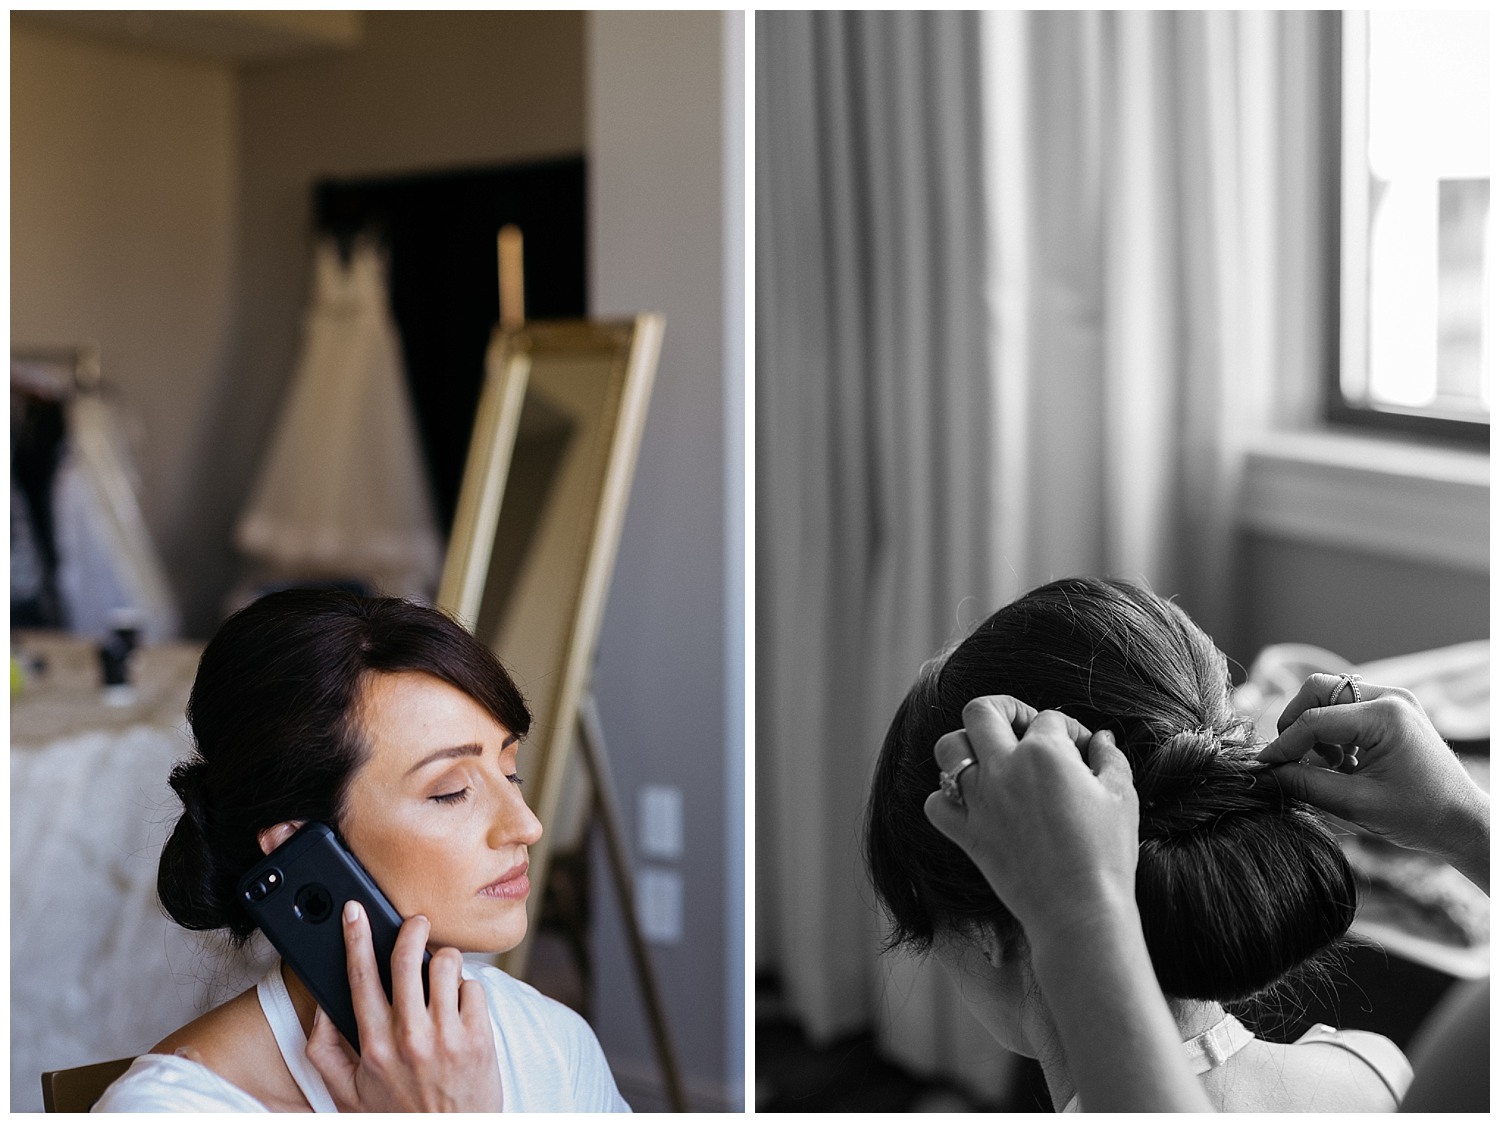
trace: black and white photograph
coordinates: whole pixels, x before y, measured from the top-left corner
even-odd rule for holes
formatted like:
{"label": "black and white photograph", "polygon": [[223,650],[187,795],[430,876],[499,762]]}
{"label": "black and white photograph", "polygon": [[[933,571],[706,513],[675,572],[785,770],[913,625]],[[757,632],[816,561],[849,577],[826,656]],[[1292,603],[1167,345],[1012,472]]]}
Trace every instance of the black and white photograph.
{"label": "black and white photograph", "polygon": [[756,1106],[762,1111],[1371,1110],[1488,1104],[1489,398],[1494,380],[1488,201],[1489,18],[1486,13],[1214,11],[776,12],[755,15]]}

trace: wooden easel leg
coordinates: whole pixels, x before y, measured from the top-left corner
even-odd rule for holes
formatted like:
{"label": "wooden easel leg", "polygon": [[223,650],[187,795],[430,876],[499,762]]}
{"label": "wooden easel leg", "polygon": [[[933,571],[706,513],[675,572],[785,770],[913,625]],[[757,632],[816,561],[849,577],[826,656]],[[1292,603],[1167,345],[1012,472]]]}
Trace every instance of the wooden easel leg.
{"label": "wooden easel leg", "polygon": [[656,976],[638,922],[632,876],[618,813],[618,806],[606,764],[603,736],[596,705],[591,694],[586,694],[579,704],[580,739],[592,786],[594,804],[604,831],[607,850],[637,978],[645,1002],[647,1015],[672,1110],[682,1112],[689,1111],[669,1033]]}

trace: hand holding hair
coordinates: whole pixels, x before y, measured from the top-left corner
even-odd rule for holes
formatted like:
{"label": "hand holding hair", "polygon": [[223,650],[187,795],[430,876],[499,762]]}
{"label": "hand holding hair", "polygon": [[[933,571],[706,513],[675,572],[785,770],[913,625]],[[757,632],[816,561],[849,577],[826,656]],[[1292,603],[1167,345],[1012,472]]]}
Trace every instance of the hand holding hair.
{"label": "hand holding hair", "polygon": [[369,922],[362,909],[350,903],[343,918],[350,981],[362,1050],[357,1056],[320,1007],[316,1012],[306,1052],[341,1111],[500,1111],[502,1093],[491,1022],[481,983],[461,978],[462,955],[448,947],[434,953],[429,964],[429,998],[423,996],[420,965],[430,926],[424,917],[412,917],[403,924],[392,957],[392,1002],[387,1002],[376,966]]}
{"label": "hand holding hair", "polygon": [[1138,807],[1129,765],[1108,730],[1094,734],[1059,711],[1038,712],[1009,695],[975,698],[963,708],[964,729],[941,737],[933,751],[940,767],[951,773],[969,756],[976,761],[956,776],[963,805],[938,791],[927,799],[924,810],[933,825],[966,852],[1029,935],[1094,923],[1103,907],[1134,906],[1137,856]]}
{"label": "hand holding hair", "polygon": [[1013,697],[1001,695],[972,699],[963,710],[964,729],[941,737],[933,750],[941,769],[956,777],[963,803],[940,791],[928,798],[923,809],[935,826],[967,853],[1023,927],[1031,948],[1031,965],[1053,1017],[1085,1110],[1210,1111],[1210,1101],[1185,1061],[1175,1023],[1153,973],[1135,900],[1138,806],[1129,763],[1108,731],[1093,733],[1059,711],[1038,712]]}
{"label": "hand holding hair", "polygon": [[[1489,800],[1448,748],[1415,698],[1407,690],[1360,682],[1358,701],[1329,704],[1341,677],[1316,673],[1308,678],[1278,720],[1279,736],[1263,749],[1258,759],[1277,766],[1271,774],[1289,795],[1312,804],[1399,845],[1440,855],[1488,893],[1489,855]],[[1348,758],[1343,746],[1355,746],[1359,764],[1351,769],[1320,766]]]}

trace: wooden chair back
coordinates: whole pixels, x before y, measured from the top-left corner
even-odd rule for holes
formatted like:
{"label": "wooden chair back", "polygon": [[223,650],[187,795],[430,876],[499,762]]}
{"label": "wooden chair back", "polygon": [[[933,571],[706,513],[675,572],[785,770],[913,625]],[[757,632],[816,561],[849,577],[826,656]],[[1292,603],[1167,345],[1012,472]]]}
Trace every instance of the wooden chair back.
{"label": "wooden chair back", "polygon": [[106,1088],[129,1068],[135,1058],[130,1057],[42,1073],[43,1103],[45,1112],[88,1112],[102,1095]]}

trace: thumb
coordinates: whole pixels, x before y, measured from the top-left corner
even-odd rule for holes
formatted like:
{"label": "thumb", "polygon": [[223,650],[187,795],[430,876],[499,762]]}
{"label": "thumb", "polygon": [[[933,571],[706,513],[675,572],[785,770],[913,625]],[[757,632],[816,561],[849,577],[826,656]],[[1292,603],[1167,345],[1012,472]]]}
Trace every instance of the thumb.
{"label": "thumb", "polygon": [[1344,817],[1346,812],[1348,778],[1342,774],[1316,766],[1292,763],[1279,766],[1270,771],[1270,776],[1284,794]]}
{"label": "thumb", "polygon": [[929,821],[945,836],[956,843],[963,844],[960,836],[963,832],[966,821],[965,809],[956,804],[940,791],[935,791],[928,796],[924,804],[924,812]]}
{"label": "thumb", "polygon": [[305,1052],[309,1061],[323,1079],[335,1101],[341,1105],[355,1102],[357,1098],[354,1079],[358,1061],[352,1049],[320,1006],[315,1008],[312,1030],[308,1038]]}
{"label": "thumb", "polygon": [[1101,730],[1092,735],[1088,747],[1089,766],[1106,788],[1118,794],[1133,788],[1133,775],[1128,759],[1116,744],[1113,733],[1108,730]]}

